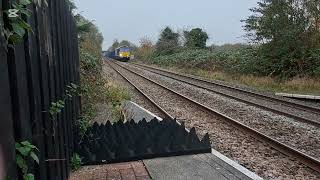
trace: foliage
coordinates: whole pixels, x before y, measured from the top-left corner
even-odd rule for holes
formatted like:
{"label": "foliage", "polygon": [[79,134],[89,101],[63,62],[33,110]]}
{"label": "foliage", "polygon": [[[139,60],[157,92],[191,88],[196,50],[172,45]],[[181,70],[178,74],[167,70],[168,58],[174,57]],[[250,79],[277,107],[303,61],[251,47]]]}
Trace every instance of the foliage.
{"label": "foliage", "polygon": [[99,59],[93,55],[87,52],[82,49],[80,49],[81,67],[81,72],[86,74],[91,72],[95,72],[99,71],[100,68],[101,70],[101,64],[100,59]]}
{"label": "foliage", "polygon": [[156,44],[156,54],[159,55],[167,55],[175,53],[178,50],[179,46],[179,34],[174,32],[170,27],[165,27],[167,28],[163,29],[158,40]]}
{"label": "foliage", "polygon": [[129,47],[133,50],[135,50],[137,48],[135,44],[127,40],[122,40],[119,44],[119,46],[128,46]]}
{"label": "foliage", "polygon": [[199,28],[195,28],[190,31],[184,31],[185,43],[185,47],[195,49],[193,48],[198,48],[202,49],[206,48],[206,43],[209,37],[208,38],[208,34],[201,29]]}
{"label": "foliage", "polygon": [[261,44],[259,52],[263,61],[263,66],[266,70],[264,75],[278,75],[284,77],[291,77],[299,74],[308,75],[315,75],[314,72],[316,72],[319,64],[317,57],[314,53],[320,48],[320,15],[319,2],[312,0],[305,1],[297,0],[265,0],[258,3],[258,7],[250,9],[254,13],[249,18],[245,20],[245,28],[248,38],[253,42]]}
{"label": "foliage", "polygon": [[118,40],[116,38],[113,42],[113,44],[109,47],[108,51],[113,51],[120,46],[120,44]]}
{"label": "foliage", "polygon": [[129,47],[133,50],[135,50],[137,48],[135,44],[127,40],[122,40],[120,43],[116,38],[113,43],[108,49],[108,51],[113,51],[117,48],[121,46],[125,46]]}
{"label": "foliage", "polygon": [[119,87],[111,85],[109,85],[107,89],[108,89],[106,94],[108,101],[112,108],[112,115],[114,120],[124,120],[123,110],[122,107],[122,103],[126,100],[130,100],[130,95],[126,89]]}
{"label": "foliage", "polygon": [[259,62],[256,49],[250,47],[248,48],[243,48],[234,50],[213,52],[209,50],[203,49],[205,50],[197,49],[188,49],[171,55],[163,56],[158,56],[153,58],[148,62],[156,64],[163,66],[173,66],[195,68],[200,68],[208,70],[221,70],[227,72],[236,73],[253,74],[257,74],[261,73],[259,69]]}
{"label": "foliage", "polygon": [[145,37],[140,39],[140,45],[139,47],[135,49],[133,53],[134,53],[135,57],[141,60],[147,60],[152,59],[154,54],[155,54],[155,48],[152,42],[148,37]]}
{"label": "foliage", "polygon": [[65,104],[67,100],[71,100],[74,96],[79,96],[80,94],[80,87],[77,85],[73,83],[69,84],[71,85],[67,85],[65,92],[62,99],[55,101],[57,102],[52,102],[50,107],[49,110],[50,118],[51,120],[55,120],[56,116],[60,113],[65,106]]}
{"label": "foliage", "polygon": [[60,113],[61,113],[62,109],[65,107],[65,103],[64,100],[59,100],[55,102],[52,102],[50,107],[49,112],[51,119],[55,119],[56,115]]}
{"label": "foliage", "polygon": [[5,12],[9,21],[9,25],[8,29],[4,29],[4,33],[7,40],[7,44],[11,44],[13,45],[22,40],[27,31],[32,31],[32,29],[30,25],[24,20],[24,17],[29,17],[31,12],[27,9],[27,5],[31,4],[32,3],[28,0],[22,0],[18,2],[20,3],[14,3],[12,4],[12,8],[6,11]]}
{"label": "foliage", "polygon": [[105,86],[106,82],[104,80],[102,76],[102,59],[101,55],[103,38],[97,27],[92,22],[88,20],[84,17],[79,14],[75,15],[75,19],[78,25],[78,31],[80,54],[80,73],[81,95],[82,111],[80,116],[76,123],[80,136],[84,136],[87,130],[91,125],[90,122],[95,116],[95,111],[94,105],[98,102],[106,100],[105,94],[106,90]]}
{"label": "foliage", "polygon": [[82,158],[76,153],[74,153],[73,156],[72,156],[70,161],[71,165],[71,169],[74,171],[79,170],[82,164]]}
{"label": "foliage", "polygon": [[89,51],[90,52],[94,52],[92,55],[96,56],[94,57],[99,57],[101,53],[101,45],[103,41],[103,36],[101,32],[99,30],[97,26],[93,24],[94,23],[90,21],[81,15],[80,14],[76,14],[78,15],[75,15],[76,25],[77,23],[78,36],[80,45],[80,49],[84,49]]}
{"label": "foliage", "polygon": [[15,145],[16,151],[16,161],[17,165],[20,169],[23,174],[23,179],[26,180],[34,180],[34,175],[30,173],[28,173],[28,166],[27,162],[29,158],[33,159],[35,162],[39,164],[39,160],[37,155],[36,155],[35,151],[38,151],[38,149],[28,141],[24,141],[20,143],[17,142]]}

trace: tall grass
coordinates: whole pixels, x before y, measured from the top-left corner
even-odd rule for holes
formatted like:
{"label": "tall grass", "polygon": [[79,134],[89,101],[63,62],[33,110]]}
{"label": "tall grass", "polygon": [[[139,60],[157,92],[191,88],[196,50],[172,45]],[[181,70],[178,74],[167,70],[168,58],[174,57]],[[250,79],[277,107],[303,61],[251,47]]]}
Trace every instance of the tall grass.
{"label": "tall grass", "polygon": [[[261,90],[300,93],[320,94],[320,76],[318,71],[314,70],[305,70],[305,73],[298,76],[288,78],[286,77],[274,76],[272,70],[270,73],[270,67],[274,66],[271,62],[267,61],[260,56],[257,48],[249,46],[240,46],[242,47],[233,48],[212,50],[204,49],[183,49],[176,53],[169,55],[164,55],[158,56],[152,52],[155,50],[150,47],[146,48],[140,48],[143,53],[141,57],[139,57],[139,51],[137,51],[139,59],[143,59],[142,63],[145,63],[173,69],[174,71],[178,71],[217,80],[227,81],[253,87]],[[148,54],[148,56],[144,56],[144,54]]]}
{"label": "tall grass", "polygon": [[213,71],[196,68],[186,68],[176,67],[170,66],[172,67],[165,67],[173,71],[202,77],[214,80],[217,80],[229,82],[254,88],[262,91],[279,92],[295,93],[306,94],[320,95],[320,78],[302,77],[295,77],[288,79],[284,80],[280,80],[269,76],[259,76],[239,74],[232,74],[220,71]]}

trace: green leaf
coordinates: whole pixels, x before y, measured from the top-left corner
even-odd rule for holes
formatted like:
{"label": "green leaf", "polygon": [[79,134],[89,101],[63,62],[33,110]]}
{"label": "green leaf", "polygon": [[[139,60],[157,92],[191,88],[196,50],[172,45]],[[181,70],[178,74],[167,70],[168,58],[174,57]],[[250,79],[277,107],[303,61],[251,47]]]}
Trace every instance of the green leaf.
{"label": "green leaf", "polygon": [[32,31],[32,29],[30,25],[24,21],[21,21],[20,24],[20,26],[26,30],[31,31]]}
{"label": "green leaf", "polygon": [[15,22],[11,24],[12,27],[14,32],[22,38],[23,37],[25,33],[25,29],[19,24],[21,23],[17,23]]}
{"label": "green leaf", "polygon": [[33,145],[28,141],[23,141],[25,142],[21,142],[21,144],[32,149],[37,149],[37,147]]}
{"label": "green leaf", "polygon": [[21,155],[16,155],[16,162],[18,166],[22,171],[25,175],[27,173],[27,169],[28,169],[27,165],[25,161],[22,157]]}
{"label": "green leaf", "polygon": [[39,160],[37,155],[33,152],[31,152],[30,155],[31,156],[33,160],[37,162],[37,164],[39,164]]}
{"label": "green leaf", "polygon": [[27,174],[23,176],[24,180],[34,180],[35,179],[33,174],[29,174],[31,173]]}
{"label": "green leaf", "polygon": [[27,9],[22,9],[21,8],[20,13],[28,17],[30,17],[31,13],[31,11]]}
{"label": "green leaf", "polygon": [[20,143],[16,142],[15,145],[16,150],[17,149],[21,147]]}
{"label": "green leaf", "polygon": [[28,141],[24,141],[20,143],[23,144],[21,145],[28,146],[32,144]]}
{"label": "green leaf", "polygon": [[21,148],[17,148],[18,152],[19,152],[24,156],[28,156],[31,150],[31,148],[29,147],[19,147]]}
{"label": "green leaf", "polygon": [[15,44],[21,41],[22,39],[19,35],[11,33],[8,38],[10,43]]}
{"label": "green leaf", "polygon": [[28,0],[20,0],[19,4],[27,6],[25,5],[28,5],[32,3]]}

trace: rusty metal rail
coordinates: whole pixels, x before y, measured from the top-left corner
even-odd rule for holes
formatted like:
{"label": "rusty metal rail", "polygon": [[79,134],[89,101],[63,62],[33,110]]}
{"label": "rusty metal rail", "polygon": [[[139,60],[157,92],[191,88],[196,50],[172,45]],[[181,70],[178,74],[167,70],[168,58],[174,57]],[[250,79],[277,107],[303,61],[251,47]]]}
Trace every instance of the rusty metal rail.
{"label": "rusty metal rail", "polygon": [[142,91],[131,81],[126,77],[119,71],[110,64],[113,64],[108,61],[106,61],[111,68],[115,71],[131,85],[144,97],[156,107],[159,111],[163,113],[165,117],[161,117],[164,118],[174,119],[173,116],[172,116],[162,108],[156,103],[146,94]]}
{"label": "rusty metal rail", "polygon": [[[249,94],[250,96],[254,96],[259,98],[263,98],[264,100],[276,102],[280,103],[282,105],[289,106],[290,108],[294,108],[310,112],[315,114],[320,115],[320,110],[316,107],[309,106],[294,102],[287,101],[278,98],[265,95],[258,93],[245,90],[238,88],[225,85],[211,81],[205,80],[198,78],[186,75],[184,75],[169,71],[161,69],[135,63],[134,65],[140,68],[156,74],[170,78],[190,85],[224,96],[230,98],[234,99],[241,102],[261,108],[272,112],[292,118],[298,121],[310,124],[315,126],[320,127],[320,120],[312,120],[312,119],[300,116],[274,108],[264,105],[242,98],[238,97],[235,95],[226,94],[225,92],[218,91],[214,89],[201,86],[194,83],[189,82],[185,80],[174,77],[167,74],[172,74],[175,76],[179,76],[185,78],[189,78],[193,80],[199,81],[201,83],[207,83],[211,85],[219,86],[243,93]],[[160,73],[156,71],[162,72]]]}
{"label": "rusty metal rail", "polygon": [[158,85],[158,86],[167,90],[193,103],[219,117],[226,121],[230,123],[238,129],[243,131],[256,139],[265,143],[269,145],[275,149],[305,164],[305,165],[318,172],[320,172],[320,160],[313,157],[285,144],[254,129],[238,121],[207,106],[199,102],[193,100],[177,92],[146,77],[128,68],[118,64],[119,63],[114,63],[118,66],[154,84]]}

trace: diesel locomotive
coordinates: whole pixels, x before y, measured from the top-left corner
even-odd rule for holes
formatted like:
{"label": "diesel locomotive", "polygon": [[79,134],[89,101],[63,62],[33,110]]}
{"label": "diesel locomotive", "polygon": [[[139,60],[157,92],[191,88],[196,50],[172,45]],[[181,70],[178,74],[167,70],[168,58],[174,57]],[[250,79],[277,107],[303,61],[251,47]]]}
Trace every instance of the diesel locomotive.
{"label": "diesel locomotive", "polygon": [[121,46],[123,47],[119,47],[115,49],[115,55],[119,61],[120,60],[129,61],[130,59],[131,53],[131,49],[127,46]]}
{"label": "diesel locomotive", "polygon": [[116,60],[128,62],[130,60],[131,54],[131,48],[127,46],[121,46],[117,48],[113,51],[108,51],[103,53],[104,56],[109,58],[116,59]]}

